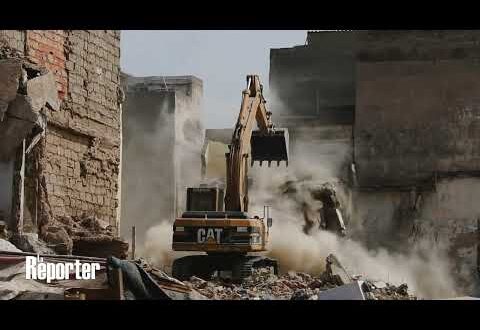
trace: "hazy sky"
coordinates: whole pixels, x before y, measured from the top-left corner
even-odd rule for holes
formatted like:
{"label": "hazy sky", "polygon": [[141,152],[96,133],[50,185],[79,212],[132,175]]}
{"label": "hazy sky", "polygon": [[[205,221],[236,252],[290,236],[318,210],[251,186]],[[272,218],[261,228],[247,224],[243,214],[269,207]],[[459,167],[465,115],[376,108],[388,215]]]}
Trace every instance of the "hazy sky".
{"label": "hazy sky", "polygon": [[233,127],[241,104],[241,93],[246,85],[245,79],[247,74],[254,73],[259,75],[264,87],[264,92],[268,97],[269,56],[270,48],[292,47],[296,45],[305,45],[306,31],[255,31],[122,31],[121,40],[121,63],[122,71],[135,76],[190,75],[196,76],[203,80],[204,90],[204,103],[202,115],[202,121],[206,128],[224,128]]}

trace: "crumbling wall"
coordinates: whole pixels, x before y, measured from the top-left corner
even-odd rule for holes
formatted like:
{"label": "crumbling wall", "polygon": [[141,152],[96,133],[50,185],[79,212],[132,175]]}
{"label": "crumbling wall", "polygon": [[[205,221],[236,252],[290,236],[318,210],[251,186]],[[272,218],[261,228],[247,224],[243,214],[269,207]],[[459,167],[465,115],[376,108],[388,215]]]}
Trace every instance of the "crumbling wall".
{"label": "crumbling wall", "polygon": [[27,31],[27,54],[33,60],[44,65],[55,74],[59,96],[64,99],[60,111],[50,111],[48,115],[49,121],[42,158],[41,175],[49,197],[48,202],[55,216],[89,214],[93,214],[114,226],[118,226],[117,212],[118,202],[117,196],[118,184],[120,139],[119,114],[119,31],[95,31],[91,30],[57,31]]}
{"label": "crumbling wall", "polygon": [[[290,113],[285,124],[291,128],[290,139],[305,142],[310,148],[298,148],[313,159],[309,163],[318,176],[326,169],[339,169],[338,159],[344,159],[344,165],[355,162],[351,168],[353,192],[347,206],[348,233],[372,249],[385,247],[390,251],[407,252],[413,244],[433,244],[426,251],[445,251],[445,262],[449,262],[459,284],[468,291],[478,282],[478,236],[474,233],[480,209],[473,199],[478,192],[479,138],[477,131],[479,112],[477,90],[480,72],[478,67],[480,33],[476,31],[359,31],[354,33],[322,32],[308,34],[308,45],[271,51],[271,86],[288,85],[289,81],[306,82],[322,75],[333,81],[332,88],[345,81],[345,54],[337,59],[331,55],[336,47],[329,50],[328,45],[340,44],[347,34],[352,36],[347,43],[352,55],[350,64],[353,69],[349,77],[353,87],[349,89],[354,95],[351,103],[355,108],[355,115],[350,123],[353,141],[349,150],[347,134],[342,134],[337,121],[335,134],[321,134],[328,126],[328,120],[302,114],[303,105],[290,102],[284,93],[276,93],[272,110],[274,120],[277,107]],[[327,144],[326,150],[347,150],[345,158],[319,149],[322,144],[314,141],[322,141]],[[280,66],[282,56],[288,65]],[[309,138],[309,134],[317,135],[316,140]],[[305,51],[319,54],[306,56]],[[311,66],[311,71],[304,71],[307,66]],[[310,100],[310,110],[315,107]],[[322,57],[331,60],[322,62]],[[296,157],[293,151],[292,163]]]}
{"label": "crumbling wall", "polygon": [[[4,221],[8,222],[11,212],[11,207],[13,196],[12,197],[13,189],[13,177],[14,173],[13,168],[13,160],[8,161],[0,161],[0,221]],[[24,53],[24,41],[25,33],[21,30],[0,30],[0,60],[14,55],[14,51],[20,55]]]}
{"label": "crumbling wall", "polygon": [[371,244],[405,249],[412,241],[421,244],[432,241],[434,247],[445,250],[459,284],[470,293],[478,288],[478,236],[476,230],[480,209],[473,199],[480,188],[479,174],[480,137],[477,133],[480,115],[479,101],[476,91],[479,87],[480,69],[478,65],[480,32],[476,31],[369,31],[361,35],[358,48],[355,130],[355,160],[358,186],[362,191],[357,192],[354,201],[357,227],[363,229],[362,235]]}
{"label": "crumbling wall", "polygon": [[44,108],[47,119],[47,128],[42,139],[26,157],[25,168],[25,223],[35,224],[32,228],[22,228],[28,231],[37,231],[34,227],[38,224],[41,234],[45,234],[49,227],[61,216],[95,216],[117,229],[119,225],[118,209],[121,136],[120,120],[122,96],[119,80],[120,32],[115,30],[33,30],[9,31],[1,30],[0,36],[5,35],[11,40],[17,41],[16,48],[25,54],[26,59],[53,74],[61,106]]}
{"label": "crumbling wall", "polygon": [[430,246],[430,251],[439,251],[444,256],[444,260],[450,264],[451,275],[456,279],[459,292],[472,293],[479,289],[478,259],[479,255],[479,234],[478,221],[480,214],[480,210],[474,198],[480,189],[480,178],[448,178],[438,181],[434,190],[388,191],[355,191],[353,198],[353,219],[349,228],[353,237],[365,243],[369,249],[387,248],[391,251],[405,252],[417,245],[423,247]]}

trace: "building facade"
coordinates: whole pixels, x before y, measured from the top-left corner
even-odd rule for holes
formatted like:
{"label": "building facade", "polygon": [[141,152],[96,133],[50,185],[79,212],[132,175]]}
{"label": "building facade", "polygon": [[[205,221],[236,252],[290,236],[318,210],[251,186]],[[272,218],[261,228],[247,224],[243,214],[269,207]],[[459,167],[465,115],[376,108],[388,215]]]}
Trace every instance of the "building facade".
{"label": "building facade", "polygon": [[[480,190],[479,159],[480,141],[478,135],[479,108],[476,90],[480,77],[479,65],[480,35],[478,31],[367,31],[309,32],[306,45],[283,49],[271,49],[270,85],[276,98],[275,114],[278,108],[290,116],[279,116],[285,120],[283,125],[294,131],[305,130],[305,135],[291,134],[293,144],[309,140],[309,135],[330,129],[331,135],[318,136],[310,144],[309,154],[314,155],[318,169],[331,163],[335,169],[341,164],[347,165],[338,175],[347,181],[351,192],[349,228],[371,248],[385,247],[402,251],[421,241],[429,241],[434,246],[445,250],[450,257],[451,267],[467,291],[478,290],[480,252],[479,247],[479,228],[480,208],[474,198]],[[338,141],[349,146],[345,154],[338,150],[343,150]],[[325,152],[324,143],[330,144],[332,152]],[[342,135],[340,127],[351,133]]]}
{"label": "building facade", "polygon": [[[45,106],[41,110],[46,119],[45,128],[38,143],[32,144],[35,134],[31,132],[25,136],[25,146],[32,145],[32,150],[17,152],[16,156],[2,162],[0,175],[6,184],[1,198],[5,217],[10,227],[23,231],[44,232],[58,217],[90,215],[102,220],[114,228],[119,229],[121,150],[121,113],[122,93],[120,89],[120,31],[114,30],[1,30],[0,35],[0,62],[14,57],[25,63],[29,63],[53,75],[59,107]],[[27,79],[31,79],[32,71],[26,68]],[[46,87],[39,86],[37,90],[43,91]]]}

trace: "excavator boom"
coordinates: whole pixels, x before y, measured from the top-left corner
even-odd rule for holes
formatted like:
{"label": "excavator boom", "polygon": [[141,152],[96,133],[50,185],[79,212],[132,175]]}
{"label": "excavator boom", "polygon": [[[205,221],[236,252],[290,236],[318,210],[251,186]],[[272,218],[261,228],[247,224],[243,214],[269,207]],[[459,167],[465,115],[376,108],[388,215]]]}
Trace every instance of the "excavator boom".
{"label": "excavator boom", "polygon": [[[247,87],[242,94],[242,102],[240,111],[229,148],[229,153],[226,154],[227,183],[225,197],[225,209],[228,211],[239,211],[244,212],[248,211],[248,194],[247,179],[249,160],[249,156],[251,166],[256,161],[260,161],[260,166],[265,160],[270,165],[272,161],[279,163],[284,160],[288,166],[288,131],[285,129],[276,129],[271,120],[271,112],[267,111],[265,104],[267,104],[263,96],[263,88],[257,75],[247,75]],[[258,124],[258,130],[254,131],[254,124]]]}
{"label": "excavator boom", "polygon": [[[275,274],[279,273],[276,260],[248,253],[266,251],[269,233],[272,221],[268,212],[261,218],[257,216],[251,217],[246,213],[248,208],[247,174],[249,165],[255,161],[277,162],[288,161],[288,134],[286,130],[276,129],[271,120],[271,114],[266,109],[259,77],[251,74],[247,78],[247,88],[243,91],[240,111],[226,158],[226,188],[224,201],[225,211],[219,206],[222,194],[219,188],[189,188],[187,198],[187,211],[174,221],[172,247],[176,251],[204,251],[207,255],[192,255],[175,259],[172,265],[172,275],[179,279],[188,279],[193,275],[208,279],[216,272],[222,271],[231,272],[232,279],[241,280],[249,276],[255,267],[272,267]],[[254,130],[256,124],[259,130]]]}

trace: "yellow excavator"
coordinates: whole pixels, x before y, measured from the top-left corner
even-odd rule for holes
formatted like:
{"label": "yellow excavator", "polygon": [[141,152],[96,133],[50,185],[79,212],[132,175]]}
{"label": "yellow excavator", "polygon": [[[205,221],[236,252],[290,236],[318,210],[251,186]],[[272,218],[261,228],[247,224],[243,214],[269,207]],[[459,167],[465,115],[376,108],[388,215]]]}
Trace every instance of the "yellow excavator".
{"label": "yellow excavator", "polygon": [[[172,267],[172,276],[181,280],[187,280],[193,275],[208,280],[217,272],[223,272],[235,282],[241,281],[250,275],[255,267],[268,267],[277,275],[278,265],[276,260],[257,254],[267,250],[269,229],[272,225],[268,207],[264,207],[263,217],[248,215],[248,184],[247,175],[249,165],[259,160],[261,166],[263,162],[278,162],[285,161],[288,167],[288,131],[284,129],[276,129],[271,120],[271,112],[267,111],[263,91],[258,75],[247,75],[247,88],[243,91],[240,111],[226,158],[226,186],[224,199],[222,189],[215,187],[188,188],[186,211],[174,221],[172,247],[174,251],[188,251],[205,252],[205,254],[190,255],[174,260]],[[259,130],[253,129],[256,123]]]}

